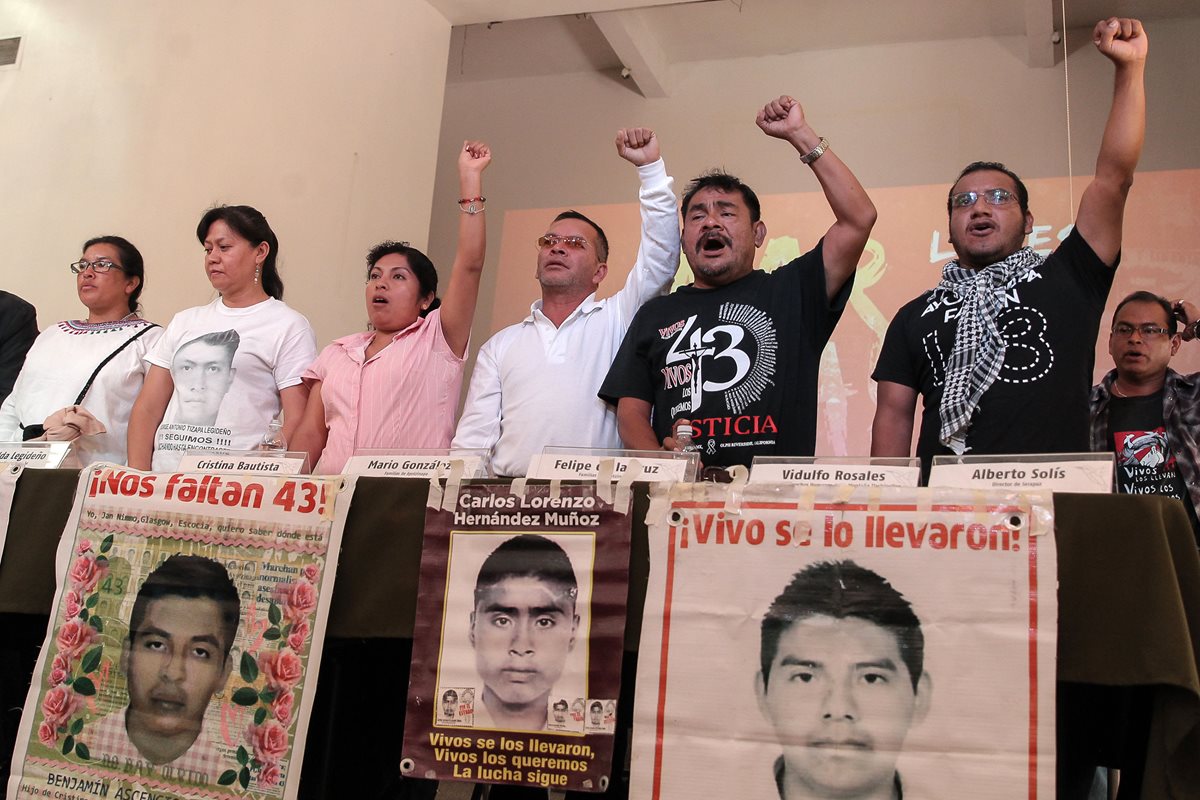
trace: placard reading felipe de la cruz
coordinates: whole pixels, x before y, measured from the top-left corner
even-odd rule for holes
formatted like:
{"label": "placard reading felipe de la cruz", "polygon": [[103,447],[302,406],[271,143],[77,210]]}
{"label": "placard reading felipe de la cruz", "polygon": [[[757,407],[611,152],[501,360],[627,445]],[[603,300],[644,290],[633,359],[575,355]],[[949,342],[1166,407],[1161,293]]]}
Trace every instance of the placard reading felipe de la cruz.
{"label": "placard reading felipe de la cruz", "polygon": [[618,511],[595,495],[596,486],[528,486],[520,495],[501,485],[467,485],[445,507],[427,509],[401,771],[416,777],[600,792],[606,790],[610,777],[614,734],[618,726],[617,711],[625,619],[631,523],[628,506]]}
{"label": "placard reading felipe de la cruz", "polygon": [[804,797],[898,797],[943,800],[1033,800],[1055,796],[1056,586],[1052,509],[1048,495],[876,487],[749,485],[738,487],[708,485],[653,488],[648,532],[651,565],[639,652],[630,796],[648,800]]}
{"label": "placard reading felipe de la cruz", "polygon": [[613,477],[619,479],[623,477],[633,481],[652,482],[678,482],[690,479],[695,470],[696,456],[688,458],[621,456],[601,456],[585,454],[573,454],[544,453],[533,455],[526,476],[536,479],[563,479],[594,480],[599,478],[602,464],[607,458],[613,462]]}
{"label": "placard reading felipe de la cruz", "polygon": [[295,798],[340,542],[355,479],[140,472],[110,465],[96,465],[81,472],[75,502],[57,554],[58,585],[48,631],[25,703],[7,798],[137,799]]}

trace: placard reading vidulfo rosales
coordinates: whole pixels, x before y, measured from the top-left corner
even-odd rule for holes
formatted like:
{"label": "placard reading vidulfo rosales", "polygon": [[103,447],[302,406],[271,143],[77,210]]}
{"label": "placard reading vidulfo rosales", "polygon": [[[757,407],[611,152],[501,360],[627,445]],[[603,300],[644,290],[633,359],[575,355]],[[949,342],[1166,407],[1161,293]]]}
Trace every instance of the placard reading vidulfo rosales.
{"label": "placard reading vidulfo rosales", "polygon": [[630,532],[628,505],[618,511],[595,495],[595,486],[530,486],[516,495],[505,485],[466,485],[454,499],[451,510],[427,509],[401,771],[414,777],[523,785],[598,792],[608,787],[617,712],[626,606]]}
{"label": "placard reading vidulfo rosales", "polygon": [[341,537],[355,479],[138,472],[108,464],[81,471],[76,498],[57,556],[58,585],[47,637],[37,664],[23,714],[7,798],[162,800],[228,798],[285,799],[297,797],[299,774]]}

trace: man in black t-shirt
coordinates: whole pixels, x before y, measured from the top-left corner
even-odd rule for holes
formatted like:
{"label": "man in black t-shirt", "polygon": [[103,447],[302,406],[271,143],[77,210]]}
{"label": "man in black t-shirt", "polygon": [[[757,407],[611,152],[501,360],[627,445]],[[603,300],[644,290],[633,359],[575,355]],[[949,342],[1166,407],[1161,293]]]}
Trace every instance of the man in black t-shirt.
{"label": "man in black t-shirt", "polygon": [[[1167,366],[1184,341],[1197,338],[1200,310],[1192,303],[1179,300],[1173,304],[1152,292],[1138,291],[1123,299],[1114,313],[1108,348],[1116,366],[1090,393],[1092,449],[1116,453],[1116,485],[1120,493],[1165,495],[1182,500],[1200,544],[1200,522],[1197,517],[1200,494],[1200,374],[1181,375]],[[1178,327],[1179,320],[1185,324],[1181,332]]]}
{"label": "man in black t-shirt", "polygon": [[748,465],[754,455],[812,455],[815,443],[818,368],[821,352],[839,318],[848,296],[852,277],[876,217],[875,208],[854,175],[807,122],[799,102],[784,95],[766,105],[756,117],[762,132],[789,142],[816,174],[836,220],[813,250],[770,274],[754,268],[755,252],[767,238],[756,193],[733,176],[714,171],[691,182],[682,201],[683,226],[681,244],[695,277],[694,283],[668,296],[651,299],[636,315],[599,393],[601,398],[617,406],[619,433],[627,448],[673,450],[675,426],[688,424],[705,466]]}
{"label": "man in black t-shirt", "polygon": [[922,396],[923,411],[917,449],[927,468],[931,456],[941,453],[975,454],[1069,452],[1088,450],[1087,397],[1094,361],[1094,342],[1121,248],[1123,211],[1143,142],[1145,124],[1144,69],[1148,40],[1138,20],[1111,18],[1095,25],[1093,43],[1115,66],[1115,89],[1097,161],[1095,178],[1082,195],[1074,230],[1046,260],[1022,244],[1034,225],[1025,186],[1014,173],[996,162],[975,162],[964,169],[948,195],[949,232],[958,259],[945,264],[938,286],[900,309],[890,325],[873,377],[878,382],[877,405],[872,432],[872,456],[909,456],[917,396]]}

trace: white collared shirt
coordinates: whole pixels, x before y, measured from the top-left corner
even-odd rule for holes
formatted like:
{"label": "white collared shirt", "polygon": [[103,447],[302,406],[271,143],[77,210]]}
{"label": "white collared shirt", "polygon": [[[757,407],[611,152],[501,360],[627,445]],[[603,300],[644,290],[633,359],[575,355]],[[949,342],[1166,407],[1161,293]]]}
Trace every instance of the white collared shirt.
{"label": "white collared shirt", "polygon": [[531,457],[550,445],[586,448],[621,448],[615,411],[596,395],[636,311],[650,298],[662,294],[670,285],[679,264],[679,225],[673,183],[661,160],[639,168],[642,227],[638,257],[623,288],[611,297],[599,300],[592,293],[557,327],[541,312],[542,300],[532,303],[530,315],[521,322],[501,330],[483,345],[476,361],[465,406],[451,447],[492,449],[492,467],[497,474],[510,477],[525,476]]}

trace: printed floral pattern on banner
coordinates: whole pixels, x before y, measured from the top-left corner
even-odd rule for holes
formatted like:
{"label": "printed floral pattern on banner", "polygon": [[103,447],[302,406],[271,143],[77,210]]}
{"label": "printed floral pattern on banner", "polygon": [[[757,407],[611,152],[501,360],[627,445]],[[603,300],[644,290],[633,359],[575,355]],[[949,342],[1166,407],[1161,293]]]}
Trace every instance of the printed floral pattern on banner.
{"label": "printed floral pattern on banner", "polygon": [[84,728],[88,699],[95,696],[97,676],[102,663],[103,645],[99,640],[104,630],[103,619],[94,611],[100,600],[99,585],[107,573],[109,561],[106,554],[111,550],[113,538],[110,534],[101,543],[97,552],[88,538],[80,540],[74,561],[69,572],[69,588],[64,599],[65,617],[55,641],[56,651],[48,678],[49,689],[41,705],[42,719],[37,730],[38,740],[45,746],[59,748],[64,755],[74,754],[83,761],[90,760],[90,753],[85,743],[76,740]]}
{"label": "printed floral pattern on banner", "polygon": [[316,565],[310,564],[303,568],[299,579],[279,588],[268,607],[268,628],[263,634],[257,658],[250,652],[243,652],[239,667],[240,678],[246,683],[232,694],[234,704],[254,709],[253,721],[246,731],[246,743],[237,748],[238,769],[226,770],[217,781],[226,787],[236,784],[247,790],[252,779],[261,787],[273,787],[282,780],[281,758],[288,753],[295,700],[295,687],[303,679],[304,667],[300,655],[311,632],[310,618],[317,606],[317,587],[321,573]]}

